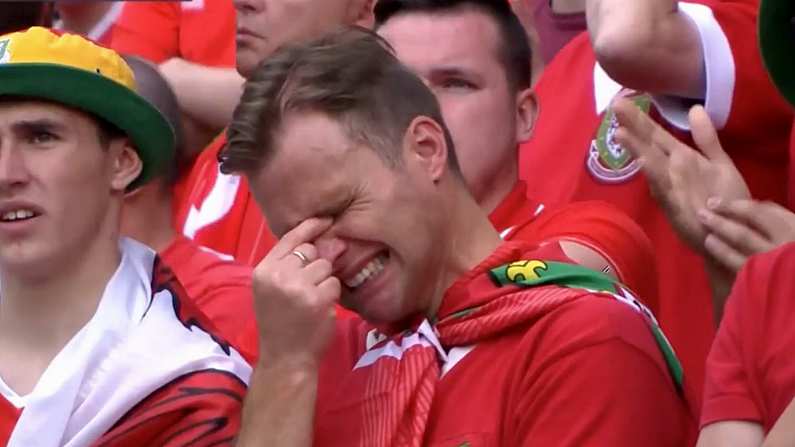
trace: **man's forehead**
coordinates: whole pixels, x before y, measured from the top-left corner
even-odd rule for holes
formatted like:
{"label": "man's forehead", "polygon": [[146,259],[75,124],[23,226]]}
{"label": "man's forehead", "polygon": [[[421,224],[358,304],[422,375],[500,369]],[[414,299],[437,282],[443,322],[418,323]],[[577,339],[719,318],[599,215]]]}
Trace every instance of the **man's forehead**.
{"label": "man's forehead", "polygon": [[29,99],[0,98],[0,114],[3,118],[3,121],[16,120],[48,119],[53,120],[67,120],[71,118],[81,118],[90,119],[89,116],[75,109],[52,102]]}
{"label": "man's forehead", "polygon": [[[496,48],[498,35],[496,26],[491,18],[478,10],[462,9],[444,13],[428,12],[412,12],[398,15],[388,20],[378,29],[378,33],[393,46],[398,58],[429,61],[440,64],[458,64],[481,57],[486,54],[496,55]],[[483,39],[492,42],[490,46],[483,45]]]}
{"label": "man's forehead", "polygon": [[322,205],[338,195],[340,189],[344,188],[345,172],[349,172],[349,155],[352,148],[350,140],[330,123],[324,119],[319,120],[309,114],[296,114],[297,118],[287,118],[274,137],[273,144],[273,154],[264,166],[253,178],[253,188],[276,232],[292,225],[303,219],[321,211]]}

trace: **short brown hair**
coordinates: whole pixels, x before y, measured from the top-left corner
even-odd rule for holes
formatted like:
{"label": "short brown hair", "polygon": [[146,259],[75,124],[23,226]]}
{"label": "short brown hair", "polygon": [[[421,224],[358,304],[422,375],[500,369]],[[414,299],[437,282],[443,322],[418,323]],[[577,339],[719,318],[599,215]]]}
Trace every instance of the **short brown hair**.
{"label": "short brown hair", "polygon": [[285,114],[298,111],[314,111],[324,113],[341,123],[350,137],[371,147],[389,167],[397,167],[401,162],[400,148],[406,129],[417,116],[426,116],[434,120],[442,127],[448,149],[448,164],[454,172],[459,172],[451,136],[443,121],[439,105],[434,95],[420,79],[395,58],[386,42],[371,31],[356,27],[348,27],[307,43],[284,47],[261,63],[246,82],[242,96],[227,132],[228,143],[220,158],[222,172],[253,172],[261,167],[274,152],[274,140]]}

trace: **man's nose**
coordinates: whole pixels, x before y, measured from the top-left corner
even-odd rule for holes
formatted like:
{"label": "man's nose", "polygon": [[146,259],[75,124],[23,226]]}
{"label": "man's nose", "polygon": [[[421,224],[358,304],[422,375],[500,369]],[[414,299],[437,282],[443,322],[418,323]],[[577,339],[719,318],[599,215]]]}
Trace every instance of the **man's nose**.
{"label": "man's nose", "polygon": [[18,151],[10,147],[10,142],[0,143],[0,189],[5,190],[16,185],[25,183],[28,179],[28,173],[21,155]]}
{"label": "man's nose", "polygon": [[345,251],[347,248],[347,244],[342,239],[335,237],[321,237],[314,242],[317,249],[319,257],[327,260],[333,264]]}

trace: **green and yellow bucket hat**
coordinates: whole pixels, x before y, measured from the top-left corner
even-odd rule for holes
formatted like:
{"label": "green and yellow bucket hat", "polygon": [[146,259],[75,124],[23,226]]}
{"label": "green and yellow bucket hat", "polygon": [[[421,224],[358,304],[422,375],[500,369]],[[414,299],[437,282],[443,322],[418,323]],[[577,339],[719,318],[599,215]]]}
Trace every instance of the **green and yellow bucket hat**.
{"label": "green and yellow bucket hat", "polygon": [[160,172],[174,156],[174,133],[169,123],[157,109],[136,93],[136,86],[133,73],[124,60],[114,51],[100,46],[78,35],[59,33],[40,27],[34,27],[24,31],[0,36],[0,96],[18,96],[48,100],[75,108],[101,118],[117,127],[127,134],[135,146],[143,165],[142,172],[129,188],[140,186]]}
{"label": "green and yellow bucket hat", "polygon": [[781,93],[789,103],[795,106],[795,0],[762,0],[760,4],[758,23],[759,44],[764,63],[771,78]]}

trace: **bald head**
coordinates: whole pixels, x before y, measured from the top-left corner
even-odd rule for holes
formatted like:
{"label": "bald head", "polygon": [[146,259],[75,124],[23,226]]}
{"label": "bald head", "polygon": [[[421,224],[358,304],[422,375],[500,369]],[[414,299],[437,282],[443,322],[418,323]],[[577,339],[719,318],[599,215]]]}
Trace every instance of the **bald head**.
{"label": "bald head", "polygon": [[[175,136],[175,157],[171,164],[175,167],[171,170],[176,171],[176,166],[182,151],[183,140],[180,108],[176,97],[168,83],[159,72],[155,65],[137,56],[125,55],[123,57],[132,70],[136,80],[138,93],[158,109],[164,116],[174,130]],[[176,172],[167,173],[170,181],[176,177]]]}

